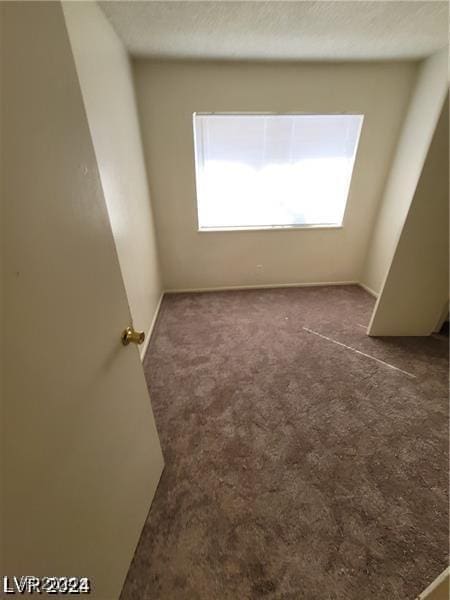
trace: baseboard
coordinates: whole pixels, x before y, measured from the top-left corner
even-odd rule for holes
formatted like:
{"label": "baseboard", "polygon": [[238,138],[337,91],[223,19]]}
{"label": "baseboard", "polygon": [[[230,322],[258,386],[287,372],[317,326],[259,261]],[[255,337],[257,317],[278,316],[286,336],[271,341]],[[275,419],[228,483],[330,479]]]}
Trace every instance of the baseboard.
{"label": "baseboard", "polygon": [[195,288],[171,289],[165,290],[165,293],[171,294],[184,293],[197,293],[208,292],[241,290],[262,289],[287,288],[312,287],[327,286],[356,285],[361,285],[356,281],[335,281],[333,282],[297,283],[273,284],[246,285],[240,286],[227,286],[217,287]]}
{"label": "baseboard", "polygon": [[380,295],[368,286],[360,282],[359,281],[358,285],[367,292],[375,298],[378,298],[378,295]]}
{"label": "baseboard", "polygon": [[141,361],[143,361],[146,353],[151,336],[157,319],[163,298],[165,292],[163,291],[160,296],[158,303],[156,307],[154,315],[148,331],[143,345],[139,348]]}

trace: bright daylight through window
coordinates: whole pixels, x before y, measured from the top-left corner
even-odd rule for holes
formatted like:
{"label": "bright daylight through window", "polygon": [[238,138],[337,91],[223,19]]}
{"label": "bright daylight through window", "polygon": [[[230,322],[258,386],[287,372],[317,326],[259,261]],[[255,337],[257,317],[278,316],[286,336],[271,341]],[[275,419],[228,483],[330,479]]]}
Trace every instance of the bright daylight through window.
{"label": "bright daylight through window", "polygon": [[285,115],[241,114],[197,114],[194,118],[197,193],[199,228],[203,230],[218,228],[222,229],[311,226],[341,226],[343,219],[363,117],[362,115]]}

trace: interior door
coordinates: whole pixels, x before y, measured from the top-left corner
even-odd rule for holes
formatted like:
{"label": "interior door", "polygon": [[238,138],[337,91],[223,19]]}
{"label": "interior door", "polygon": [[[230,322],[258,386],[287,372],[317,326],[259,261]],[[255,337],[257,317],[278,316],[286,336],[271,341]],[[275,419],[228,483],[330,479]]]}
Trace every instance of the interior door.
{"label": "interior door", "polygon": [[55,2],[2,2],[1,6],[2,30],[2,227],[3,289],[2,508],[2,576],[73,576],[90,578],[92,599],[112,600],[118,597],[164,464],[137,347],[121,345],[120,334],[131,321],[78,82],[60,4]]}

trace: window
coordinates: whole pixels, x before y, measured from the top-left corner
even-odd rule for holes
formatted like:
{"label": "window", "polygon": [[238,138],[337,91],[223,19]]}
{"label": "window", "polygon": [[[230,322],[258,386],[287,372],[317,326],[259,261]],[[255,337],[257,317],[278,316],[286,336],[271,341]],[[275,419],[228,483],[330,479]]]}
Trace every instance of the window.
{"label": "window", "polygon": [[243,114],[205,114],[195,113],[194,122],[198,214],[199,230],[312,226],[338,226],[342,225],[363,117],[362,115],[285,115]]}

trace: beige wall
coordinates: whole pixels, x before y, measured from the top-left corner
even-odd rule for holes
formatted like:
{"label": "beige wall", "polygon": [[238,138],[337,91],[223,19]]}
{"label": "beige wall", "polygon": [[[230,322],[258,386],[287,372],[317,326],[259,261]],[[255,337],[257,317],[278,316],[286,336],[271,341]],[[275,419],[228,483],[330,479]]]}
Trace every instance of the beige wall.
{"label": "beige wall", "polygon": [[377,293],[380,291],[393,257],[420,175],[444,100],[447,88],[447,52],[442,51],[422,63],[395,156],[386,186],[363,271],[362,282]]}
{"label": "beige wall", "polygon": [[448,302],[449,288],[448,224],[449,214],[448,200],[449,188],[449,146],[448,99],[442,111],[398,244],[383,287],[377,302],[369,329],[369,335],[428,335],[433,332],[445,306]]}
{"label": "beige wall", "polygon": [[[338,64],[271,64],[176,62],[154,62],[142,59],[135,61],[134,66],[138,103],[151,190],[160,243],[160,254],[165,289],[193,289],[217,287],[353,281],[359,280],[376,211],[416,74],[416,65],[404,63]],[[284,231],[218,232],[197,232],[192,122],[194,111],[257,111],[330,113],[351,112],[366,114],[343,229],[299,229]]]}
{"label": "beige wall", "polygon": [[[98,6],[93,2],[63,2],[63,9],[79,78],[106,202],[132,317],[135,328],[149,333],[162,291],[159,270],[154,226],[139,128],[133,84],[128,56],[121,42]],[[142,352],[146,345],[140,347]]]}

